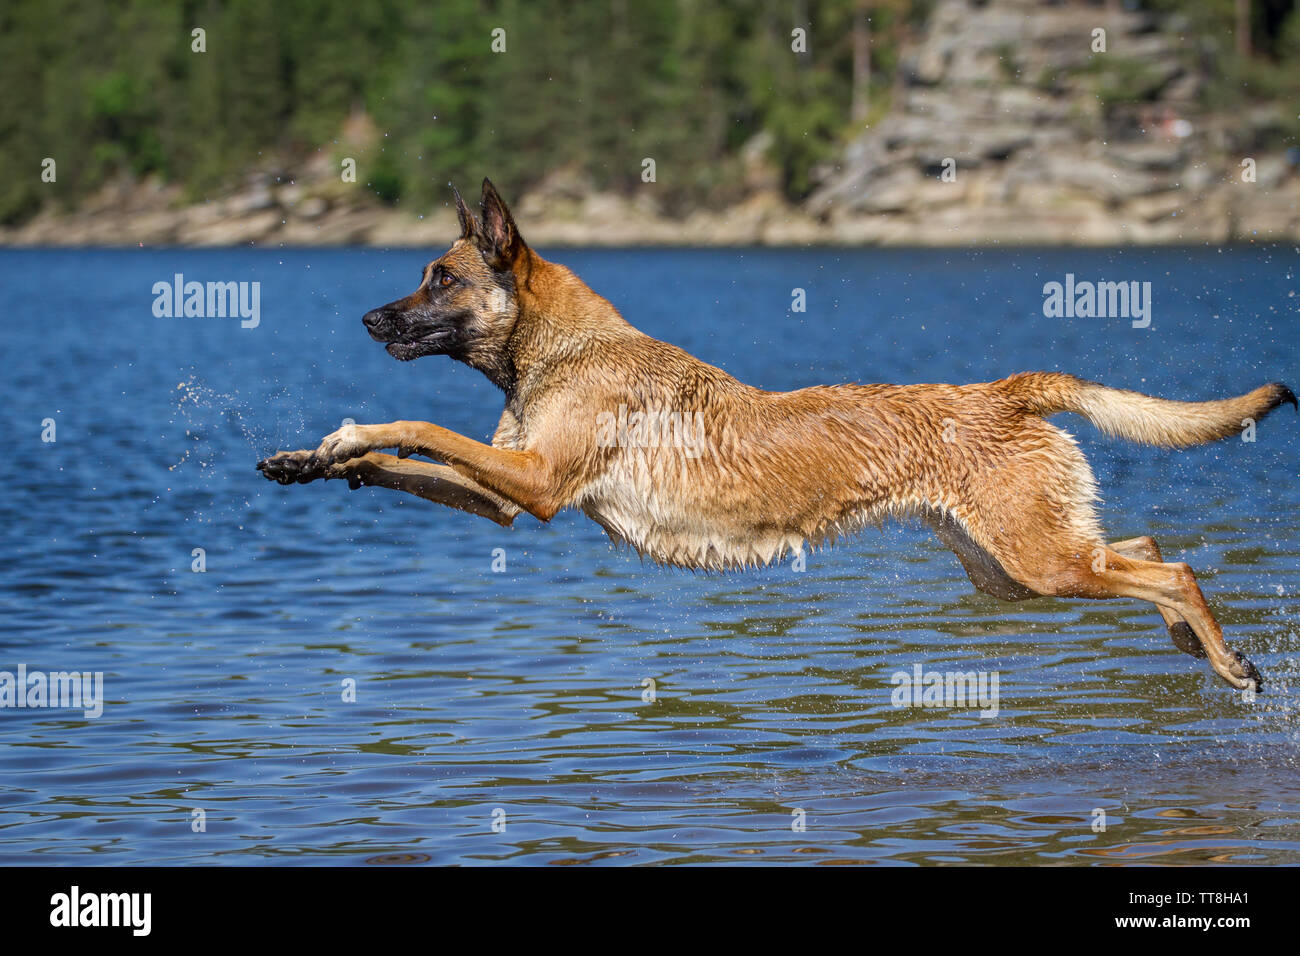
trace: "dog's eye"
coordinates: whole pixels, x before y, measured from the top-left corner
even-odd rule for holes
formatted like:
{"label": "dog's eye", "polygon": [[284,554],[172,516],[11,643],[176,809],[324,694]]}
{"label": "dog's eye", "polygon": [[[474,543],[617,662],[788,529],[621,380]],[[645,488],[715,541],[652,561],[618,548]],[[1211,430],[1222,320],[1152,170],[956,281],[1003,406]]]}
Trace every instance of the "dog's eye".
{"label": "dog's eye", "polygon": [[450,286],[456,282],[455,277],[448,273],[443,272],[439,280],[439,285],[445,288]]}

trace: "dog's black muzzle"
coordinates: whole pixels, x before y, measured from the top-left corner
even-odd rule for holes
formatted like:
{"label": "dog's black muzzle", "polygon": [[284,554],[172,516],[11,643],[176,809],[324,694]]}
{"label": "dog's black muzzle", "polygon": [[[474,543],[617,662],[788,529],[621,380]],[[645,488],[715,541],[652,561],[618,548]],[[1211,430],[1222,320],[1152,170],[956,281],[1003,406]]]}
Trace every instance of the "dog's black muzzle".
{"label": "dog's black muzzle", "polygon": [[384,306],[366,313],[362,321],[372,339],[385,344],[386,350],[392,357],[405,361],[427,355],[446,354],[455,347],[459,332],[455,324],[442,318],[436,320],[401,307],[399,303]]}
{"label": "dog's black muzzle", "polygon": [[402,315],[387,305],[367,312],[362,320],[371,338],[380,342],[388,342],[400,338],[404,331],[403,326]]}

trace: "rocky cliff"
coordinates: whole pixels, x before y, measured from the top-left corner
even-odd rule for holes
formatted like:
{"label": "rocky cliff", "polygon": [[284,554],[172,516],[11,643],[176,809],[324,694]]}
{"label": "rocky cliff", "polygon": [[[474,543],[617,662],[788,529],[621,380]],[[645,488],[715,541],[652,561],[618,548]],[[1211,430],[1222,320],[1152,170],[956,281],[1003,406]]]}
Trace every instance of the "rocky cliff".
{"label": "rocky cliff", "polygon": [[826,172],[806,207],[839,241],[935,244],[979,242],[1108,244],[1188,242],[1294,238],[1300,234],[1300,176],[1282,150],[1247,156],[1233,144],[1254,141],[1282,122],[1280,107],[1262,107],[1247,115],[1216,116],[1197,108],[1202,78],[1195,69],[1196,54],[1178,22],[1094,6],[1049,6],[1025,0],[981,4],[960,0],[942,0],[933,12],[924,40],[907,55],[891,114],[850,142],[841,165]]}

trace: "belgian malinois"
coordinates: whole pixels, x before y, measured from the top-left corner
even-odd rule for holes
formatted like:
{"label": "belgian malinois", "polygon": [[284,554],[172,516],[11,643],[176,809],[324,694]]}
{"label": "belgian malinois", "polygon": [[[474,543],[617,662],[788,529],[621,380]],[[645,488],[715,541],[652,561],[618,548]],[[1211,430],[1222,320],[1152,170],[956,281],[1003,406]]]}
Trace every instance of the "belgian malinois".
{"label": "belgian malinois", "polygon": [[[1199,402],[1168,401],[1056,373],[1024,373],[978,385],[837,385],[774,393],[751,387],[675,347],[642,334],[566,267],[545,260],[526,244],[496,189],[485,179],[479,220],[456,193],[461,238],[428,266],[414,293],[364,315],[364,327],[399,361],[446,354],[481,371],[505,393],[505,408],[490,445],[418,420],[342,427],[313,450],[282,452],[257,464],[266,477],[284,484],[334,478],[400,490],[508,525],[524,510],[545,522],[564,507],[579,507],[610,534],[660,563],[691,568],[725,569],[767,563],[896,515],[921,517],[956,554],[977,589],[1010,601],[1045,595],[1076,598],[1139,597],[1157,605],[1177,648],[1208,661],[1221,678],[1240,689],[1263,684],[1251,661],[1228,647],[1188,564],[1165,563],[1150,536],[1106,544],[1094,507],[1097,489],[1089,466],[1070,435],[1045,420],[1057,412],[1079,413],[1110,435],[1169,448],[1220,440],[1296,397],[1284,384],[1267,384],[1238,398]],[[408,460],[414,453],[444,464]]]}

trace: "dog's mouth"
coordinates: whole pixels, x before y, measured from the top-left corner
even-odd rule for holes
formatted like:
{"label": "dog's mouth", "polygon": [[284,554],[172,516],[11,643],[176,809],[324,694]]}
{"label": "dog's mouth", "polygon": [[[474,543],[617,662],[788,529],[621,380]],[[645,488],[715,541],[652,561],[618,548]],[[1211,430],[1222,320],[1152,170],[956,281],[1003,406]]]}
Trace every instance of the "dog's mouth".
{"label": "dog's mouth", "polygon": [[385,348],[389,355],[400,361],[409,361],[416,358],[441,351],[444,344],[452,336],[454,329],[444,329],[424,334],[414,339],[399,339],[386,343]]}

